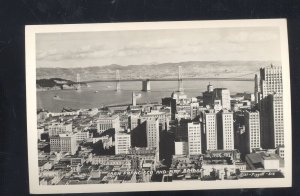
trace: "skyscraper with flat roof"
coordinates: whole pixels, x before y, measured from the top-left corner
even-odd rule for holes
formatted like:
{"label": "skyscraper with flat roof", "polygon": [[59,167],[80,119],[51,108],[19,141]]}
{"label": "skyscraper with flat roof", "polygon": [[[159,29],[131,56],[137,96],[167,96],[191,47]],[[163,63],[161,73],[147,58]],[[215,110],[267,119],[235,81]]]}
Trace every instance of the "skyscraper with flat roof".
{"label": "skyscraper with flat roof", "polygon": [[263,148],[275,148],[279,146],[284,146],[283,110],[283,98],[282,94],[283,90],[282,79],[282,68],[280,67],[271,65],[271,66],[260,69],[260,80],[261,100],[259,100],[259,106],[261,117],[261,144]]}
{"label": "skyscraper with flat roof", "polygon": [[217,127],[218,131],[217,132],[218,136],[217,137],[218,149],[227,150],[233,150],[234,148],[234,137],[233,118],[233,113],[226,110],[221,110],[217,115]]}
{"label": "skyscraper with flat roof", "polygon": [[212,85],[210,83],[207,87],[207,91],[203,92],[203,106],[206,107],[207,105],[212,106],[213,104],[213,90],[214,90]]}
{"label": "skyscraper with flat roof", "polygon": [[201,127],[199,122],[190,122],[192,123],[188,123],[188,151],[189,155],[198,155],[202,153],[201,140]]}
{"label": "skyscraper with flat roof", "polygon": [[121,132],[116,132],[115,135],[115,154],[127,154],[129,153],[129,149],[131,146],[131,137],[129,133]]}
{"label": "skyscraper with flat roof", "polygon": [[159,140],[160,142],[159,133],[159,119],[155,117],[150,118],[149,116],[146,121],[146,127],[147,143],[147,147],[151,148],[154,147],[159,151]]}
{"label": "skyscraper with flat roof", "polygon": [[280,67],[271,65],[271,66],[263,68],[260,69],[260,88],[262,96],[262,98],[264,98],[270,94],[274,94],[275,93],[279,95],[282,95],[282,87],[283,89],[282,82],[282,68]]}
{"label": "skyscraper with flat roof", "polygon": [[246,137],[244,145],[246,146],[246,152],[248,153],[252,153],[252,149],[261,147],[260,138],[260,116],[259,111],[252,112],[246,111],[244,116],[245,120],[245,131]]}
{"label": "skyscraper with flat roof", "polygon": [[204,120],[204,125],[206,140],[206,150],[216,150],[217,148],[217,116],[216,114],[213,110],[211,111],[204,112],[203,118]]}

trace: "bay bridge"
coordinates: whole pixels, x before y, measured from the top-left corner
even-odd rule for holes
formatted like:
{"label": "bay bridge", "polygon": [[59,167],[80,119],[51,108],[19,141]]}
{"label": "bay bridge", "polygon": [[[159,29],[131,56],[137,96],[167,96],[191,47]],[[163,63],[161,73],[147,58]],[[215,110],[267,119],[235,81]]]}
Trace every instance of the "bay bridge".
{"label": "bay bridge", "polygon": [[142,82],[142,91],[149,91],[151,90],[151,86],[150,82],[153,81],[178,81],[178,91],[181,92],[184,90],[183,87],[183,81],[235,81],[254,81],[254,77],[252,78],[247,78],[243,77],[255,73],[252,73],[235,77],[183,77],[182,74],[182,68],[180,65],[178,68],[178,77],[170,78],[149,78],[145,79],[137,78],[129,78],[121,79],[119,70],[116,70],[114,79],[99,79],[83,81],[80,80],[80,76],[81,75],[77,74],[77,79],[76,83],[78,84],[78,88],[80,88],[80,84],[82,83],[86,83],[86,84],[90,83],[107,82],[112,82],[116,84],[115,88],[116,92],[121,90],[121,83],[124,82],[134,82],[138,81]]}

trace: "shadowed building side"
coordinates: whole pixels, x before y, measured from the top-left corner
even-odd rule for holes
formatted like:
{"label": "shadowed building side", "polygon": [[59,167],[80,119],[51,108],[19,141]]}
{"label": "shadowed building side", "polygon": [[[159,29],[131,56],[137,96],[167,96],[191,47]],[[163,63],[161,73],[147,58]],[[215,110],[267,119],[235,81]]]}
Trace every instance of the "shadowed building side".
{"label": "shadowed building side", "polygon": [[146,79],[148,80],[143,80],[142,83],[142,91],[145,91],[146,92],[151,90],[150,81],[151,80]]}

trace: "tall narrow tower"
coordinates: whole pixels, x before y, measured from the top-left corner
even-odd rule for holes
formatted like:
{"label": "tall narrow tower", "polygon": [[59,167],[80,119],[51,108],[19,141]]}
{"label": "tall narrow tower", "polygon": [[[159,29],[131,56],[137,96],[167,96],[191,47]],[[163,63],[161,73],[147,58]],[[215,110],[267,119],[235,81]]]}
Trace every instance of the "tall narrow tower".
{"label": "tall narrow tower", "polygon": [[132,106],[136,106],[136,97],[137,99],[135,92],[132,92]]}
{"label": "tall narrow tower", "polygon": [[180,66],[178,66],[178,90],[179,92],[183,92],[184,91],[183,87],[182,76],[182,70],[181,72],[182,67]]}
{"label": "tall narrow tower", "polygon": [[120,83],[120,77],[119,70],[116,70],[116,91],[120,91],[121,90]]}
{"label": "tall narrow tower", "polygon": [[256,105],[259,101],[260,99],[260,90],[259,79],[257,74],[255,74],[254,82],[255,82],[254,90],[255,100]]}

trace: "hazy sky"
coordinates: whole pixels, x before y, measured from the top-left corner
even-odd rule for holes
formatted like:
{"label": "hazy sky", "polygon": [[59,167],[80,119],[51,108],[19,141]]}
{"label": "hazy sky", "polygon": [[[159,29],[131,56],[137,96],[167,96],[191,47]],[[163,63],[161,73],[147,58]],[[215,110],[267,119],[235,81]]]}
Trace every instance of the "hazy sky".
{"label": "hazy sky", "polygon": [[280,45],[279,28],[267,27],[250,27],[246,28],[225,28],[170,30],[119,31],[111,32],[91,32],[69,33],[49,33],[37,34],[36,39],[37,61],[37,67],[76,67],[99,66],[114,64],[125,65],[132,65],[173,62],[194,61],[242,60],[280,61]]}

